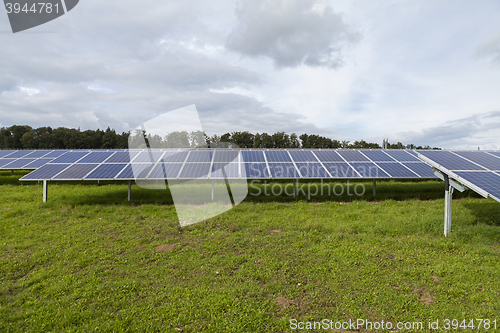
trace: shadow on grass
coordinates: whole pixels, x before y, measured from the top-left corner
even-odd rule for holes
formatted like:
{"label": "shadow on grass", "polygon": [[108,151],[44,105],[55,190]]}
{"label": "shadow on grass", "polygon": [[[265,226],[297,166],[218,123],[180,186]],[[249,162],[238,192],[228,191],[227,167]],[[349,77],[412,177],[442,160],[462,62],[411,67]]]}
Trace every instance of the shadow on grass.
{"label": "shadow on grass", "polygon": [[478,202],[464,203],[464,207],[468,209],[473,214],[475,218],[475,222],[473,224],[483,223],[487,225],[496,226],[500,226],[500,206],[498,202],[491,200],[486,201],[482,202]]}

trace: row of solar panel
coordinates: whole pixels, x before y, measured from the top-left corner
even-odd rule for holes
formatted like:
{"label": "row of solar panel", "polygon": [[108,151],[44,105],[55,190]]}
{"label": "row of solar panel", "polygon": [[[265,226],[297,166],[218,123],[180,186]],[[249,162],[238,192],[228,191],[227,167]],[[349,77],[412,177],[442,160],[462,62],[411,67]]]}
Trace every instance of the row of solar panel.
{"label": "row of solar panel", "polygon": [[[47,163],[123,163],[160,162],[217,163],[239,162],[239,150],[220,149],[216,150],[209,149],[197,150],[181,150],[164,149],[160,150],[128,150],[90,151],[86,150],[74,151],[0,151],[0,168],[7,169],[35,169]],[[292,162],[330,162],[334,163],[355,162],[416,162],[420,161],[413,152],[398,150],[302,150],[298,149],[284,150],[266,150],[254,149],[252,150],[241,150],[241,162],[256,162],[260,163],[269,162],[287,163]]]}
{"label": "row of solar panel", "polygon": [[468,151],[418,151],[422,156],[427,158],[439,169],[452,176],[456,175],[460,178],[455,178],[468,187],[468,183],[486,192],[496,200],[500,202],[500,152]]}
{"label": "row of solar panel", "polygon": [[272,162],[268,163],[262,162],[248,163],[244,162],[216,163],[178,163],[174,162],[166,163],[162,162],[154,163],[79,163],[50,163],[21,178],[21,180],[69,180],[92,179],[121,179],[125,180],[138,179],[167,179],[222,178],[248,178],[252,179],[263,178],[392,178],[429,178],[434,177],[431,167],[422,162],[358,162],[348,163],[344,162],[330,163],[304,162],[288,163]]}

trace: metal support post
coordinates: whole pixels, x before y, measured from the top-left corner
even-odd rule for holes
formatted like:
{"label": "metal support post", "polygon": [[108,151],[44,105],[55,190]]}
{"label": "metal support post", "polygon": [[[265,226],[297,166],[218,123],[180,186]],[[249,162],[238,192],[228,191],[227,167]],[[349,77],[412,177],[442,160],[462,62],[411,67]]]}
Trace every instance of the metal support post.
{"label": "metal support post", "polygon": [[14,175],[14,170],[12,168],[11,172],[11,175]]}
{"label": "metal support post", "polygon": [[453,187],[450,186],[450,183],[448,175],[444,174],[445,188],[445,213],[444,230],[444,234],[446,238],[451,231],[452,206],[452,203]]}
{"label": "metal support post", "polygon": [[131,189],[132,181],[129,181],[128,188],[128,200],[130,203],[131,199]]}
{"label": "metal support post", "polygon": [[295,199],[296,195],[296,181],[297,180],[293,179],[293,196]]}
{"label": "metal support post", "polygon": [[213,202],[214,200],[214,182],[212,179],[211,188],[211,198]]}
{"label": "metal support post", "polygon": [[375,198],[376,194],[376,181],[377,180],[373,179],[373,195]]}
{"label": "metal support post", "polygon": [[43,201],[44,203],[47,202],[48,196],[48,184],[47,180],[43,180]]}

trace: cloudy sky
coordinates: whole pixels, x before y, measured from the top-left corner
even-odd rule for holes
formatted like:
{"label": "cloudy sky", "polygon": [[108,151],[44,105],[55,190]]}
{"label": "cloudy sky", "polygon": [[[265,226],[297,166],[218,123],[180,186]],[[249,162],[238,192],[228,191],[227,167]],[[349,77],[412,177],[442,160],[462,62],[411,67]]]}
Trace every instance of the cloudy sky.
{"label": "cloudy sky", "polygon": [[493,0],[473,1],[404,1],[248,0],[178,1],[80,0],[78,6],[64,16],[28,31],[12,34],[5,9],[0,9],[0,127],[18,124],[89,129],[112,127],[119,131],[126,131],[165,112],[195,103],[205,132],[221,134],[229,131],[314,133],[341,140],[364,140],[381,143],[382,139],[454,149],[500,149],[500,2]]}

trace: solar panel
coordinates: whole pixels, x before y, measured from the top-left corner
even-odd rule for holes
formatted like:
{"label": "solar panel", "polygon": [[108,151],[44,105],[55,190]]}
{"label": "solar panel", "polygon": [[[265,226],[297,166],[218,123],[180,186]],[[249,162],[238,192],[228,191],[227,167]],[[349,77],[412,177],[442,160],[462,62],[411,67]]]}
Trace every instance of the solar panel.
{"label": "solar panel", "polygon": [[354,150],[337,150],[338,154],[342,156],[347,162],[368,162],[369,160],[363,155],[358,151]]}
{"label": "solar panel", "polygon": [[358,173],[347,163],[343,162],[338,162],[336,163],[323,163],[323,164],[330,174],[331,174],[332,178],[358,178],[360,177]]}
{"label": "solar panel", "polygon": [[152,163],[131,163],[126,166],[116,177],[116,179],[125,179],[129,180],[136,179],[145,179],[153,167],[155,165]]}
{"label": "solar panel", "polygon": [[420,161],[418,158],[411,154],[409,150],[408,150],[407,150],[385,149],[384,152],[400,162],[412,162],[412,161],[416,162]]}
{"label": "solar panel", "polygon": [[213,153],[212,150],[193,150],[191,151],[190,151],[186,162],[209,163],[212,161],[212,157]]}
{"label": "solar panel", "polygon": [[393,162],[396,160],[390,156],[382,151],[383,150],[360,150],[361,153],[368,157],[371,161],[376,162]]}
{"label": "solar panel", "polygon": [[92,151],[91,152],[80,160],[79,163],[101,163],[103,162],[113,154],[113,152],[112,152]]}
{"label": "solar panel", "polygon": [[45,165],[28,174],[21,178],[21,180],[47,180],[51,179],[59,173],[71,165],[72,164],[45,164]]}
{"label": "solar panel", "polygon": [[498,157],[500,157],[500,151],[488,151],[488,153]]}
{"label": "solar panel", "polygon": [[396,162],[378,162],[377,165],[383,169],[389,175],[394,178],[414,178],[418,175],[412,171],[407,168],[403,165]]}
{"label": "solar panel", "polygon": [[98,166],[98,167],[85,177],[85,179],[91,179],[110,180],[114,179],[126,166],[126,164],[102,164]]}
{"label": "solar panel", "polygon": [[23,150],[21,151],[16,151],[8,156],[10,158],[20,158],[33,152],[32,150]]}
{"label": "solar panel", "polygon": [[470,160],[490,170],[496,171],[500,171],[500,158],[481,151],[454,151],[454,153]]}
{"label": "solar panel", "polygon": [[211,163],[185,163],[181,172],[179,176],[179,178],[195,179],[200,178],[208,178],[208,175],[210,172]]}
{"label": "solar panel", "polygon": [[11,154],[15,152],[16,151],[12,151],[6,150],[7,151],[0,150],[0,158],[5,157],[6,157]]}
{"label": "solar panel", "polygon": [[44,158],[56,158],[65,154],[70,151],[67,150],[55,150],[48,153],[49,154],[44,155]]}
{"label": "solar panel", "polygon": [[182,166],[182,163],[158,163],[153,169],[147,178],[150,179],[176,179]]}
{"label": "solar panel", "polygon": [[268,162],[292,162],[289,155],[287,151],[283,150],[268,150],[264,152],[266,153],[265,154]]}
{"label": "solar panel", "polygon": [[313,150],[313,152],[318,158],[321,162],[345,162],[345,161],[336,151],[330,150]]}
{"label": "solar panel", "polygon": [[0,161],[0,168],[4,168],[2,167],[8,164],[11,163],[16,159],[9,159],[1,158]]}
{"label": "solar panel", "polygon": [[213,170],[210,176],[212,178],[239,178],[239,163],[214,163],[213,166]]}
{"label": "solar panel", "polygon": [[51,150],[37,150],[35,151],[34,151],[29,154],[24,156],[24,158],[39,158],[44,156],[51,152]]}
{"label": "solar panel", "polygon": [[15,169],[23,168],[26,165],[34,161],[36,159],[30,159],[20,158],[22,159],[13,160],[11,163],[4,165],[4,168],[8,168]]}
{"label": "solar panel", "polygon": [[187,156],[189,152],[185,150],[177,150],[175,151],[166,151],[162,158],[163,163],[164,162],[179,162],[181,163],[185,161]]}
{"label": "solar panel", "polygon": [[468,161],[461,157],[456,155],[451,152],[447,151],[429,150],[423,150],[418,152],[419,153],[437,163],[443,167],[449,170],[460,170],[464,171],[473,170],[485,170],[484,168],[478,165]]}
{"label": "solar panel", "polygon": [[73,164],[63,171],[52,178],[54,180],[78,180],[82,179],[99,165],[97,164]]}
{"label": "solar panel", "polygon": [[354,162],[356,163],[350,163],[351,166],[360,174],[362,178],[389,178],[390,176],[383,170],[379,167],[373,163],[370,162],[366,163],[360,163]]}
{"label": "solar panel", "polygon": [[295,167],[293,163],[269,163],[269,167],[271,174],[272,178],[300,178],[300,176]]}
{"label": "solar panel", "polygon": [[252,179],[259,179],[263,178],[265,179],[269,178],[269,174],[266,163],[243,163],[242,166],[242,172],[243,174],[243,169],[245,170],[245,174],[247,178]]}
{"label": "solar panel", "polygon": [[484,172],[458,171],[454,173],[456,174],[474,185],[487,192],[490,196],[494,197],[498,201],[500,201],[500,175],[492,172]]}
{"label": "solar panel", "polygon": [[434,172],[433,172],[431,167],[428,165],[422,162],[403,162],[405,163],[401,163],[423,178],[435,178]]}
{"label": "solar panel", "polygon": [[294,162],[318,162],[318,160],[314,154],[310,151],[295,150],[291,149],[292,150],[288,150]]}
{"label": "solar panel", "polygon": [[41,159],[37,159],[30,163],[23,166],[22,169],[36,169],[52,161],[52,159],[40,158]]}
{"label": "solar panel", "polygon": [[164,153],[164,152],[160,150],[156,150],[148,149],[148,150],[140,152],[133,160],[132,162],[135,163],[153,163],[158,162]]}
{"label": "solar panel", "polygon": [[223,149],[219,149],[214,151],[214,163],[221,163],[238,162],[239,160],[239,150],[234,150],[226,149],[228,150]]}
{"label": "solar panel", "polygon": [[296,165],[302,178],[330,178],[330,177],[324,167],[319,163],[311,163],[313,162],[308,163],[298,162],[300,163],[296,163]]}
{"label": "solar panel", "polygon": [[242,150],[241,153],[242,157],[242,161],[247,162],[265,162],[264,154],[262,150],[251,150],[253,151],[247,150]]}
{"label": "solar panel", "polygon": [[79,160],[88,154],[89,154],[89,151],[71,151],[73,152],[68,152],[54,159],[51,163],[73,163]]}
{"label": "solar panel", "polygon": [[112,156],[107,159],[104,163],[114,163],[112,164],[121,163],[128,163],[140,152],[136,151],[116,151]]}

